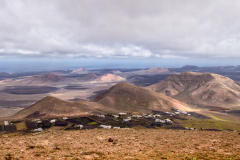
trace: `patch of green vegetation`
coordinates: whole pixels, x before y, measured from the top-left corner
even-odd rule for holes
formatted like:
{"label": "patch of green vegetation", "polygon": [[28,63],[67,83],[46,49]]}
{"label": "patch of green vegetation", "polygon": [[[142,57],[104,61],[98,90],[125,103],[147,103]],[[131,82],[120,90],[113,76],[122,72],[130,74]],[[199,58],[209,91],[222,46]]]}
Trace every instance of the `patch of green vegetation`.
{"label": "patch of green vegetation", "polygon": [[227,130],[235,130],[240,131],[240,124],[235,122],[229,121],[224,121],[213,119],[190,119],[186,120],[178,120],[178,123],[185,127],[200,129],[210,129]]}
{"label": "patch of green vegetation", "polygon": [[91,125],[95,125],[99,123],[95,122],[90,122],[87,124]]}

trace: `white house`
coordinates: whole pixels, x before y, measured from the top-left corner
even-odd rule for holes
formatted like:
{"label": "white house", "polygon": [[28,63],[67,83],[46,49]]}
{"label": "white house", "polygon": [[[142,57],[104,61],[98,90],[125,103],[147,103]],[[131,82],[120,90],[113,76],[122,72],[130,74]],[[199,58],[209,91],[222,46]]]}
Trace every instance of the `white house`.
{"label": "white house", "polygon": [[155,122],[158,122],[165,123],[165,121],[160,119],[155,119]]}
{"label": "white house", "polygon": [[4,124],[5,126],[10,124],[9,123],[8,121],[4,121]]}
{"label": "white house", "polygon": [[114,115],[113,114],[114,118],[119,118],[119,116],[118,115]]}
{"label": "white house", "polygon": [[52,119],[51,118],[50,123],[55,123],[56,121],[56,119]]}
{"label": "white house", "polygon": [[83,125],[76,125],[77,128],[78,126],[81,130],[83,127]]}
{"label": "white house", "polygon": [[127,115],[127,113],[121,112],[120,111],[119,115]]}
{"label": "white house", "polygon": [[63,120],[67,120],[69,118],[67,117],[63,117]]}
{"label": "white house", "polygon": [[169,122],[170,124],[171,120],[169,119],[165,119],[165,122]]}
{"label": "white house", "polygon": [[105,118],[105,115],[98,115],[98,117],[103,118]]}
{"label": "white house", "polygon": [[100,125],[100,127],[107,129],[111,129],[111,126],[109,125]]}
{"label": "white house", "polygon": [[31,131],[36,132],[40,132],[44,130],[41,128],[36,128],[38,129],[34,129]]}
{"label": "white house", "polygon": [[125,122],[127,122],[131,120],[131,118],[127,118],[122,120]]}
{"label": "white house", "polygon": [[120,129],[120,127],[113,127],[113,129]]}

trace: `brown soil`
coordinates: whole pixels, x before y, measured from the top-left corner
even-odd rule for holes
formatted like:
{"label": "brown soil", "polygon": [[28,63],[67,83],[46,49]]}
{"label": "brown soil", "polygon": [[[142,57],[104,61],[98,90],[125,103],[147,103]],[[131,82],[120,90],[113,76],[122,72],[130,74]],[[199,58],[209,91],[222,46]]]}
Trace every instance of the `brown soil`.
{"label": "brown soil", "polygon": [[21,159],[198,159],[240,159],[240,135],[236,132],[195,131],[170,130],[158,129],[123,129],[115,130],[93,129],[95,130],[61,131],[48,131],[37,133],[22,135],[4,135],[0,136],[0,159],[6,159],[10,158]]}

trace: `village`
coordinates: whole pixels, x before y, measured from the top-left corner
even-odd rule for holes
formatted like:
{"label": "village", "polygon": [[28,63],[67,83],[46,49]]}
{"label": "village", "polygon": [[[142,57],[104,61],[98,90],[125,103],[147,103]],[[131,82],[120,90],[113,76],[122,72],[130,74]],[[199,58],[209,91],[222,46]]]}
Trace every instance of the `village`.
{"label": "village", "polygon": [[[117,114],[105,114],[93,115],[85,117],[72,117],[50,118],[42,118],[44,119],[37,118],[33,118],[20,121],[4,121],[0,122],[0,133],[26,132],[40,132],[48,129],[57,130],[69,130],[92,129],[96,129],[98,128],[111,129],[132,128],[140,126],[146,128],[158,128],[166,126],[174,126],[178,125],[174,121],[174,119],[183,119],[183,116],[191,116],[191,114],[184,111],[172,108],[173,112],[165,112],[155,111],[151,114],[136,114],[121,112]],[[180,129],[194,130],[194,128],[183,127],[181,126],[176,128]]]}

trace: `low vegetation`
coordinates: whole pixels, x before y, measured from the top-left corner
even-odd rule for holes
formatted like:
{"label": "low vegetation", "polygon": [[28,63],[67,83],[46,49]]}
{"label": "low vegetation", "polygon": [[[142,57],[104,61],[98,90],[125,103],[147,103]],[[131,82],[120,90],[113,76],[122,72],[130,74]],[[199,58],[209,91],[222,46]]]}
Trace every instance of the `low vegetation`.
{"label": "low vegetation", "polygon": [[182,131],[184,130],[148,129],[141,129],[97,129],[87,130],[65,131],[54,131],[48,130],[43,132],[24,134],[25,135],[17,134],[13,136],[4,134],[0,136],[0,159],[71,159],[149,159],[165,159],[188,160],[197,160],[218,159],[235,160],[240,159],[239,151],[240,149],[240,135],[238,132],[226,131],[219,132],[213,131],[188,130]]}

